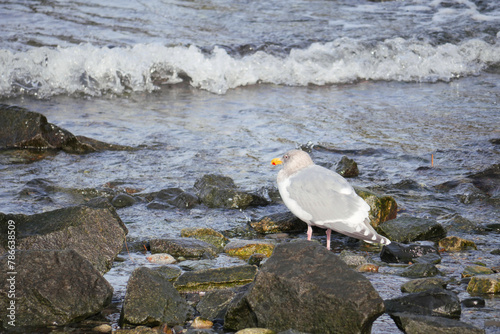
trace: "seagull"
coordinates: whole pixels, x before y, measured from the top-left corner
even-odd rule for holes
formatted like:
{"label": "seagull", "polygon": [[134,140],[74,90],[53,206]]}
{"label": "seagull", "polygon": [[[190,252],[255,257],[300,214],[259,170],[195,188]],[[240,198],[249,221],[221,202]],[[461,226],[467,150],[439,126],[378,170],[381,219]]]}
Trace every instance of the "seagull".
{"label": "seagull", "polygon": [[332,230],[345,235],[371,243],[376,243],[387,245],[392,241],[378,234],[370,224],[369,215],[370,206],[360,197],[356,193],[351,185],[341,176],[335,172],[315,164],[307,152],[300,150],[292,150],[284,154],[282,158],[276,158],[271,161],[272,165],[284,165],[277,175],[277,182],[280,195],[284,203],[292,213],[308,225],[307,238],[311,241],[312,233],[312,226],[317,226],[326,229],[327,243],[327,249],[330,250],[330,238]]}

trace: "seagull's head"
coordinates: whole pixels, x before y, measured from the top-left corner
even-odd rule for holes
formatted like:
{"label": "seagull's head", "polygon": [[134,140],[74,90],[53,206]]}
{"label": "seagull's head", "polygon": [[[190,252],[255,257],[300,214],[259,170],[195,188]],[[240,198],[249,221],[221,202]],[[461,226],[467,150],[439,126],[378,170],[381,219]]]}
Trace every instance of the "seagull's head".
{"label": "seagull's head", "polygon": [[292,150],[287,152],[280,158],[276,158],[271,161],[271,165],[278,165],[282,164],[284,170],[291,174],[300,170],[310,165],[314,164],[311,158],[307,152],[300,150]]}

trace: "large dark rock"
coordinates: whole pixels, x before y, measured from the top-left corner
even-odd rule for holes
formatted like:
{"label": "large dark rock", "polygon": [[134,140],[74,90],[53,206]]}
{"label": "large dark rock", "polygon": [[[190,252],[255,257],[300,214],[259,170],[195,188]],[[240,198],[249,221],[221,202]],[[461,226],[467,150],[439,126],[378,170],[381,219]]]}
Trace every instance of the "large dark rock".
{"label": "large dark rock", "polygon": [[221,289],[209,291],[206,294],[197,305],[196,308],[202,317],[206,318],[210,320],[223,320],[228,306],[235,296],[237,292],[234,288],[230,289]]}
{"label": "large dark rock", "polygon": [[404,216],[405,217],[399,217],[395,219],[387,221],[379,225],[379,232],[387,237],[392,241],[406,243],[421,240],[434,240],[436,241],[442,238],[446,237],[446,231],[443,226],[434,220],[421,218]]}
{"label": "large dark rock", "polygon": [[100,150],[117,150],[132,149],[124,146],[107,144],[93,139],[81,136],[75,136],[68,131],[48,122],[46,117],[39,113],[29,111],[23,108],[12,106],[0,105],[0,118],[2,122],[0,129],[0,149],[11,149],[62,150],[71,153],[85,153],[94,152]]}
{"label": "large dark rock", "polygon": [[357,164],[354,160],[347,157],[348,156],[343,156],[336,166],[336,172],[345,178],[356,177],[359,175],[359,170]]}
{"label": "large dark rock", "polygon": [[495,164],[483,171],[472,175],[468,176],[468,178],[472,179],[472,183],[478,188],[486,193],[490,196],[499,198],[498,197],[500,194],[500,164]]}
{"label": "large dark rock", "polygon": [[[0,258],[0,327],[6,329],[17,329],[27,326],[40,326],[63,325],[82,320],[101,311],[111,301],[113,290],[111,286],[101,275],[90,262],[73,250],[16,250],[13,268],[9,266],[7,254]],[[15,328],[7,323],[11,320],[7,316],[10,312],[7,308],[15,301]],[[9,296],[12,292],[13,296]]]}
{"label": "large dark rock", "polygon": [[381,260],[388,263],[406,263],[413,262],[414,259],[423,256],[427,254],[438,254],[438,250],[434,246],[426,245],[414,244],[406,245],[400,244],[396,242],[392,242],[392,243],[383,247],[380,256]]}
{"label": "large dark rock", "polygon": [[244,209],[250,206],[266,205],[268,202],[264,197],[239,190],[233,180],[229,177],[213,174],[209,174],[203,176],[195,182],[194,187],[202,203],[211,208],[227,208]]}
{"label": "large dark rock", "polygon": [[486,331],[460,321],[452,319],[440,317],[418,315],[406,313],[399,313],[391,315],[397,325],[404,333],[411,334],[449,334],[453,333],[468,334],[482,334]]}
{"label": "large dark rock", "polygon": [[338,257],[317,243],[306,241],[279,244],[275,249],[272,256],[262,266],[254,281],[250,286],[248,292],[238,295],[229,307],[225,319],[225,328],[231,330],[255,327],[268,328],[277,332],[292,329],[310,333],[369,333],[374,320],[385,311],[382,300],[367,278],[351,269]]}
{"label": "large dark rock", "polygon": [[178,325],[184,323],[192,313],[192,309],[180,295],[169,280],[171,278],[161,270],[144,267],[138,267],[132,274],[129,279],[121,315],[121,323],[128,324],[154,326],[166,323],[170,326]]}
{"label": "large dark rock", "polygon": [[414,293],[391,299],[385,301],[386,312],[390,314],[405,312],[423,315],[439,316],[451,318],[459,318],[461,313],[461,306],[459,298],[454,292],[438,288],[437,289],[429,290],[417,293]]}
{"label": "large dark rock", "polygon": [[99,272],[103,273],[109,270],[116,256],[121,251],[128,230],[110,205],[102,208],[83,206],[75,206],[32,215],[24,215],[0,214],[0,254],[6,253],[8,245],[7,232],[9,225],[9,221],[13,221],[15,226],[16,244],[17,249],[24,250],[73,249],[93,264]]}

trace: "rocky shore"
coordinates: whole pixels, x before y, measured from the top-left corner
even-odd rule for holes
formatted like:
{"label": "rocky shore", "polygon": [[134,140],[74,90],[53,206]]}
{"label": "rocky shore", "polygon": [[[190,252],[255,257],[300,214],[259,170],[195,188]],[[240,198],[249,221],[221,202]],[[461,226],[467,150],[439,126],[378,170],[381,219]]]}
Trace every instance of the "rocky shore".
{"label": "rocky shore", "polygon": [[[314,241],[307,242],[302,236],[307,226],[282,207],[283,211],[263,216],[235,229],[219,231],[203,226],[184,228],[177,237],[127,240],[128,229],[120,217],[120,209],[142,205],[151,210],[246,210],[280,204],[276,189],[254,190],[241,189],[230,176],[214,174],[199,175],[191,189],[170,188],[151,193],[105,185],[99,188],[71,189],[45,179],[32,178],[19,195],[27,194],[44,201],[57,194],[64,194],[73,200],[73,205],[32,215],[0,213],[0,327],[5,331],[49,332],[54,331],[137,333],[370,333],[374,321],[383,314],[389,315],[400,330],[409,333],[485,333],[485,329],[460,320],[463,310],[484,308],[486,299],[500,294],[500,266],[477,263],[467,263],[458,278],[450,274],[442,262],[460,261],[456,255],[482,249],[473,239],[474,234],[499,234],[498,225],[478,226],[467,222],[444,224],[435,220],[398,213],[398,205],[392,196],[367,189],[355,188],[370,206],[371,225],[394,242],[381,248],[340,236],[332,253],[324,248],[323,230],[315,230]],[[50,123],[43,115],[16,107],[0,106],[0,146],[3,163],[28,163],[62,151],[72,154],[83,154],[111,150],[135,150],[135,148],[105,143],[73,134]],[[437,187],[434,192],[456,192],[459,201],[482,201],[486,205],[497,207],[500,187],[500,165],[495,166],[460,180],[448,181]],[[143,252],[152,266],[139,266],[130,275],[123,300],[113,301],[113,289],[103,276],[121,256]],[[372,274],[403,277],[405,283],[394,288],[402,291],[401,296],[384,300],[370,281]],[[337,165],[337,172],[347,177],[355,177],[358,172],[356,163],[346,157]],[[233,266],[218,266],[211,260],[226,256],[239,260]],[[484,326],[500,329],[500,324],[493,320]],[[15,222],[15,247],[9,236]],[[495,248],[490,254],[499,257],[500,250]],[[15,294],[13,294],[11,277],[15,277]],[[112,315],[119,312],[119,320],[115,323]],[[9,266],[15,258],[15,272]],[[12,303],[16,305],[14,314],[9,308]],[[14,315],[15,327],[10,324]]]}

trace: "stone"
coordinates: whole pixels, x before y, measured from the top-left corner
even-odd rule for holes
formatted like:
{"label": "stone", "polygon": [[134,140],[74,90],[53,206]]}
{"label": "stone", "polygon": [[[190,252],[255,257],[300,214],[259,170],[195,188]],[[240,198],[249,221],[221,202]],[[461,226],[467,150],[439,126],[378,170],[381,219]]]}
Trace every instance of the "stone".
{"label": "stone", "polygon": [[339,162],[337,163],[336,170],[337,173],[345,178],[357,177],[359,175],[359,171],[357,163],[352,159],[348,158],[347,156],[343,156]]}
{"label": "stone", "polygon": [[223,208],[244,209],[250,206],[268,205],[268,201],[264,198],[258,195],[242,191],[239,190],[234,182],[230,177],[213,174],[208,174],[197,180],[194,185],[198,196],[203,204],[210,208]]}
{"label": "stone", "polygon": [[194,258],[200,258],[205,255],[211,256],[215,256],[217,253],[216,248],[212,245],[204,241],[192,238],[180,238],[178,239],[153,239],[149,241],[150,245],[151,253],[167,253],[175,257]]}
{"label": "stone", "polygon": [[434,247],[429,245],[412,244],[406,245],[400,244],[396,242],[392,242],[392,243],[383,247],[380,256],[381,260],[388,263],[409,263],[414,261],[414,259],[421,257],[428,254],[438,254],[438,250]]}
{"label": "stone", "polygon": [[253,229],[259,233],[264,234],[270,234],[283,232],[292,233],[299,233],[307,231],[307,224],[298,218],[290,212],[285,212],[283,213],[278,213],[265,216],[256,221],[251,221],[250,225]]}
{"label": "stone", "polygon": [[224,247],[224,252],[230,256],[235,256],[246,260],[252,255],[258,253],[270,257],[275,247],[275,243],[266,241],[256,240],[233,240]]}
{"label": "stone", "polygon": [[204,241],[216,247],[218,252],[222,252],[226,244],[229,243],[229,239],[220,233],[210,228],[185,228],[181,230],[181,237],[189,237]]}
{"label": "stone", "polygon": [[397,203],[393,197],[380,195],[376,193],[360,187],[354,187],[354,189],[359,196],[369,204],[370,208],[369,216],[371,225],[376,228],[382,223],[389,220],[396,218],[397,214]]}
{"label": "stone", "polygon": [[277,332],[291,329],[312,333],[336,333],[349,331],[351,333],[369,333],[374,320],[384,312],[383,301],[367,278],[351,269],[337,256],[317,243],[302,240],[277,245],[272,255],[260,269],[253,283],[249,286],[248,290],[237,295],[230,305],[226,314],[224,328],[233,331],[254,327],[267,328]]}
{"label": "stone", "polygon": [[411,334],[450,334],[454,333],[467,334],[484,334],[485,331],[464,322],[452,319],[440,317],[419,315],[407,313],[399,313],[391,315],[391,316],[395,321],[397,325],[404,333]]}
{"label": "stone", "polygon": [[68,131],[48,122],[46,117],[40,113],[28,111],[27,109],[19,107],[0,104],[0,119],[2,119],[2,125],[0,128],[0,149],[24,149],[47,150],[62,150],[68,153],[84,154],[101,150],[106,150],[115,149],[122,150],[133,149],[125,146],[107,144],[84,136],[76,136]]}
{"label": "stone", "polygon": [[111,333],[113,329],[111,325],[107,324],[101,324],[103,325],[96,326],[93,328],[92,329],[93,331],[101,333]]}
{"label": "stone", "polygon": [[500,193],[500,164],[495,164],[483,171],[468,176],[469,179],[472,179],[473,184],[482,191],[492,197],[497,197]]}
{"label": "stone", "polygon": [[195,318],[190,326],[191,328],[198,329],[207,329],[212,327],[214,322],[199,316]]}
{"label": "stone", "polygon": [[473,265],[471,266],[467,266],[461,274],[462,278],[475,276],[478,275],[487,275],[495,273],[490,269],[486,267],[477,265]]}
{"label": "stone", "polygon": [[413,259],[413,263],[428,264],[437,264],[441,263],[442,259],[442,257],[437,253],[429,253],[419,257]]}
{"label": "stone", "polygon": [[397,298],[389,299],[384,301],[387,313],[391,315],[395,313],[403,313],[401,312],[425,315],[438,316],[450,318],[459,318],[461,313],[461,305],[457,295],[453,292],[439,288],[421,292],[408,294]]}
{"label": "stone", "polygon": [[179,291],[184,292],[194,292],[207,291],[215,289],[234,287],[247,284],[252,282],[257,272],[257,267],[249,265],[243,265],[239,266],[235,266],[184,272],[174,283],[175,288]]}
{"label": "stone", "polygon": [[483,275],[473,276],[468,284],[467,289],[468,294],[496,294],[500,293],[500,273],[497,273],[489,275]]}
{"label": "stone", "polygon": [[464,239],[456,236],[450,236],[439,240],[439,247],[443,248],[445,250],[450,252],[457,251],[461,251],[469,249],[477,249],[477,248],[474,242],[469,240]]}
{"label": "stone", "polygon": [[127,194],[122,193],[117,195],[111,200],[111,204],[116,208],[121,208],[131,206],[134,204],[135,204],[136,200],[131,196]]}
{"label": "stone", "polygon": [[429,278],[419,278],[411,280],[405,283],[401,287],[401,292],[408,293],[414,293],[419,292],[436,289],[446,289],[447,283],[443,278],[431,277]]}
{"label": "stone", "polygon": [[408,267],[403,270],[400,275],[404,277],[419,278],[428,277],[432,277],[440,274],[439,270],[437,269],[435,265],[431,264],[421,263],[417,263]]}
{"label": "stone", "polygon": [[0,213],[0,254],[7,252],[7,230],[9,221],[15,222],[16,234],[16,246],[17,250],[54,249],[73,249],[93,264],[103,274],[110,269],[115,258],[122,249],[128,231],[114,209],[109,205],[103,208],[99,208],[82,205],[64,208],[32,215],[7,215]]}
{"label": "stone", "polygon": [[220,289],[208,291],[198,304],[196,306],[197,311],[199,312],[201,316],[210,320],[223,320],[228,306],[237,293],[235,289],[231,288],[225,289]]}
{"label": "stone", "polygon": [[476,297],[472,297],[474,298],[467,298],[461,301],[462,306],[465,307],[469,308],[473,307],[476,308],[480,308],[485,307],[486,303],[484,298]]}
{"label": "stone", "polygon": [[172,264],[176,262],[176,260],[174,257],[167,253],[156,253],[158,254],[153,254],[149,256],[147,256],[147,260],[152,263],[161,264]]}
{"label": "stone", "polygon": [[379,269],[379,266],[371,263],[364,263],[366,264],[362,264],[356,267],[356,271],[359,272],[370,272],[377,273]]}
{"label": "stone", "polygon": [[[96,268],[86,259],[73,250],[15,250],[15,274],[10,274],[13,270],[9,267],[7,254],[0,257],[0,329],[13,328],[8,323],[9,319],[7,316],[11,301],[15,301],[15,327],[18,331],[25,327],[35,327],[70,324],[84,319],[99,312],[110,303],[113,293],[113,289]],[[8,296],[12,293],[16,294],[14,298]],[[23,332],[31,332],[30,329]]]}
{"label": "stone", "polygon": [[351,266],[356,267],[367,263],[367,261],[365,257],[361,255],[345,250],[343,250],[339,255],[340,259],[344,262],[349,266]]}
{"label": "stone", "polygon": [[235,334],[276,334],[276,332],[272,330],[264,328],[248,328],[237,331]]}
{"label": "stone", "polygon": [[170,326],[184,323],[193,312],[191,308],[184,299],[180,295],[166,276],[161,271],[145,267],[139,267],[134,270],[129,279],[121,313],[121,324],[127,324],[151,326],[157,326],[166,323]]}
{"label": "stone", "polygon": [[403,216],[392,220],[387,221],[379,225],[379,232],[391,240],[396,242],[407,243],[420,240],[434,240],[436,241],[446,236],[446,231],[443,226],[436,221],[431,219],[426,219],[414,217]]}
{"label": "stone", "polygon": [[146,199],[151,201],[151,196],[154,196],[151,203],[149,203],[147,207],[151,209],[166,209],[173,208],[186,209],[190,209],[196,206],[200,203],[200,199],[196,195],[179,188],[166,188],[168,189],[163,189],[156,193],[148,195]]}
{"label": "stone", "polygon": [[253,253],[248,259],[248,264],[258,266],[258,267],[268,258],[266,255],[259,253]]}

